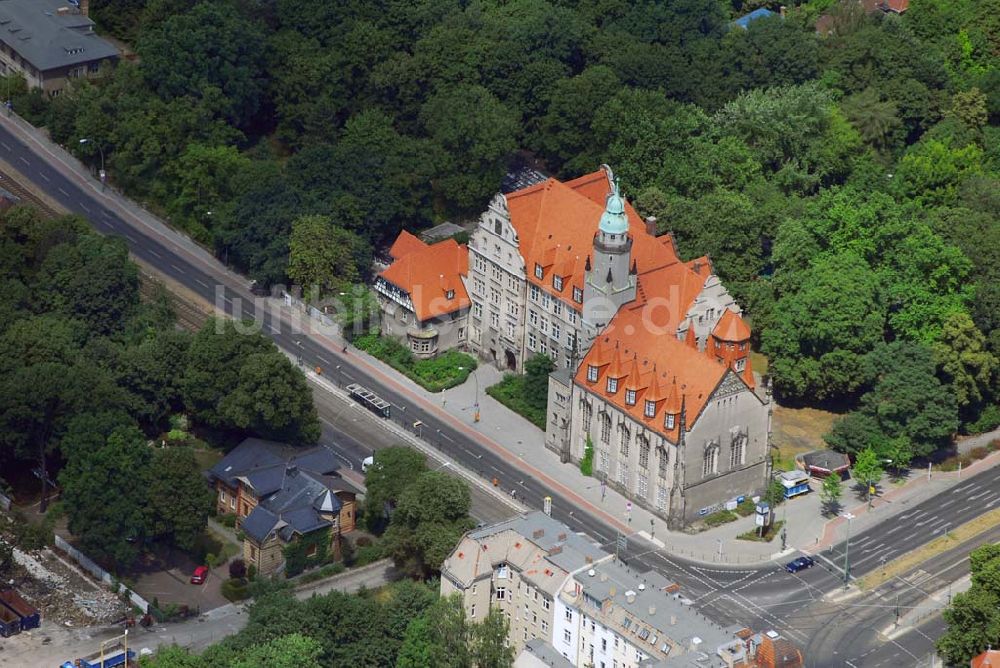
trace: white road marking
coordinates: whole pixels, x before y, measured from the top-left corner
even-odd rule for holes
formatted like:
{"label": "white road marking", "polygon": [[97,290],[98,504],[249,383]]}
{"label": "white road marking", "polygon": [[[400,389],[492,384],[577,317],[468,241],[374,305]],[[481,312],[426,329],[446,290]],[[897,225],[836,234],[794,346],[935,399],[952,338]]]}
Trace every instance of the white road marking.
{"label": "white road marking", "polygon": [[30,165],[29,161],[22,156],[19,156],[19,160],[25,164],[26,165]]}
{"label": "white road marking", "polygon": [[59,187],[56,189],[62,194],[67,197],[69,197],[69,193],[64,190],[63,188]]}
{"label": "white road marking", "polygon": [[50,178],[43,173],[44,172],[39,172],[39,176],[45,180],[46,182],[50,182]]}
{"label": "white road marking", "polygon": [[81,201],[80,200],[79,204],[81,207],[82,208],[89,213],[91,212],[91,210],[86,204]]}
{"label": "white road marking", "polygon": [[206,288],[209,288],[210,286],[199,279],[196,278],[195,281],[200,285]]}
{"label": "white road marking", "polygon": [[990,493],[990,490],[984,490],[978,494],[974,495],[968,497],[969,500],[975,500]]}
{"label": "white road marking", "polygon": [[11,148],[8,144],[4,142],[0,142],[4,148],[4,149],[8,151],[8,152],[12,150]]}
{"label": "white road marking", "polygon": [[126,232],[124,235],[131,243],[136,243],[136,242],[135,238],[134,238]]}
{"label": "white road marking", "polygon": [[156,257],[162,259],[162,257],[159,253],[152,249],[149,249],[149,252]]}
{"label": "white road marking", "polygon": [[958,499],[956,498],[952,498],[948,500],[948,501],[940,503],[940,507],[945,507],[951,504],[956,502]]}
{"label": "white road marking", "polygon": [[183,274],[186,273],[183,269],[175,264],[171,263],[171,267],[172,267],[177,271]]}
{"label": "white road marking", "polygon": [[331,364],[331,362],[329,360],[322,356],[321,355],[317,355],[318,359],[326,364]]}

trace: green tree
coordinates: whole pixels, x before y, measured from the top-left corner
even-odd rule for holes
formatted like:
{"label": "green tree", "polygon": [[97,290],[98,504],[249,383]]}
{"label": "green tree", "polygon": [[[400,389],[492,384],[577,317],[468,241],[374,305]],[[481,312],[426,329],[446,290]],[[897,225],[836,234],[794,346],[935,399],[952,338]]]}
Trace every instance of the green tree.
{"label": "green tree", "polygon": [[317,641],[309,637],[297,633],[278,638],[266,644],[249,648],[230,664],[230,668],[256,668],[260,666],[266,666],[270,668],[319,668],[324,665],[320,660],[322,652],[322,645]]}
{"label": "green tree", "polygon": [[600,162],[600,145],[592,129],[595,112],[622,87],[618,78],[610,68],[602,65],[596,65],[586,69],[577,76],[562,79],[553,86],[546,115],[540,120],[540,133],[545,153],[554,163],[569,173],[579,173],[593,170]]}
{"label": "green tree", "polygon": [[422,474],[427,471],[425,456],[416,450],[403,446],[397,446],[378,450],[374,457],[374,464],[367,469],[365,476],[367,513],[365,519],[369,529],[373,530],[382,525],[398,502],[404,491]]}
{"label": "green tree", "polygon": [[464,668],[471,665],[471,656],[469,647],[470,631],[460,596],[441,597],[421,615],[410,623],[396,662],[396,668],[422,668],[426,666],[440,666],[444,668]]}
{"label": "green tree", "polygon": [[93,451],[79,453],[68,462],[59,475],[63,502],[67,510],[70,531],[80,539],[82,549],[100,560],[112,563],[121,568],[129,568],[139,555],[149,524],[148,496],[150,451],[141,433],[134,429],[115,429],[101,447]]}
{"label": "green tree", "polygon": [[187,146],[181,154],[167,165],[164,176],[170,183],[169,209],[172,221],[188,231],[199,240],[210,241],[214,218],[223,206],[236,196],[237,176],[250,168],[251,160],[234,146],[213,146],[195,143]]}
{"label": "green tree", "polygon": [[392,556],[397,566],[414,577],[425,577],[440,570],[441,565],[454,548],[462,534],[474,525],[469,517],[470,497],[467,485],[459,479],[440,472],[430,471],[421,474],[402,491],[383,539],[386,552]]}
{"label": "green tree", "polygon": [[999,368],[997,358],[985,348],[986,340],[981,331],[977,329],[970,316],[963,312],[955,312],[944,323],[940,338],[933,346],[934,359],[943,377],[950,387],[960,408],[980,406],[989,394],[992,382]]}
{"label": "green tree", "polygon": [[860,92],[845,98],[841,104],[844,114],[859,132],[864,141],[878,150],[885,151],[894,147],[902,138],[903,125],[899,118],[897,105],[892,100],[883,100],[876,89],[869,87]]}
{"label": "green tree", "polygon": [[214,501],[214,494],[205,484],[201,469],[192,449],[184,447],[156,448],[149,463],[147,492],[148,496],[147,507],[151,517],[149,535],[158,539],[164,539],[184,551],[189,551],[194,548],[197,540],[203,533]]}
{"label": "green tree", "polygon": [[785,488],[780,480],[775,479],[770,482],[767,487],[763,496],[763,501],[767,502],[772,509],[784,502],[785,498],[784,496]]}
{"label": "green tree", "polygon": [[877,419],[866,412],[858,411],[852,411],[835,420],[829,433],[825,434],[823,438],[830,448],[849,455],[855,455],[869,448],[882,448],[886,437]]}
{"label": "green tree", "polygon": [[119,360],[117,379],[120,386],[128,392],[130,412],[144,425],[161,428],[168,416],[183,407],[182,382],[184,371],[187,364],[188,348],[191,342],[190,334],[170,328],[156,331],[148,338],[123,350]]}
{"label": "green tree", "polygon": [[514,662],[514,648],[508,642],[509,624],[506,616],[500,610],[492,609],[483,621],[477,624],[473,624],[470,631],[471,639],[471,658],[474,665],[480,668],[510,668]]}
{"label": "green tree", "polygon": [[866,497],[870,499],[871,493],[871,486],[877,485],[883,474],[882,464],[878,453],[873,448],[867,448],[857,454],[851,472],[852,477],[857,485],[863,485],[865,489]]}
{"label": "green tree", "polygon": [[972,583],[968,591],[957,594],[943,614],[948,626],[946,632],[937,640],[936,647],[949,665],[965,665],[985,648],[1000,643],[1000,549],[995,545],[983,545],[970,553],[970,564],[972,575]]}
{"label": "green tree", "polygon": [[527,360],[525,364],[524,397],[527,402],[536,409],[545,410],[548,396],[548,376],[555,368],[554,362],[547,355],[537,354]]}
{"label": "green tree", "polygon": [[217,88],[224,95],[226,118],[238,127],[247,128],[256,120],[264,105],[265,69],[267,42],[261,25],[250,18],[251,14],[241,11],[235,2],[200,2],[189,10],[172,15],[163,20],[145,24],[136,43],[145,84],[165,100],[204,94],[206,88]]}
{"label": "green tree", "polygon": [[444,150],[436,183],[436,190],[460,209],[480,211],[498,189],[508,158],[516,148],[517,118],[491,93],[481,86],[465,84],[442,90],[431,97],[421,109],[420,119],[431,139]]}
{"label": "green tree", "polygon": [[336,226],[328,217],[314,215],[300,217],[293,221],[289,243],[289,263],[287,271],[290,278],[307,291],[317,290],[320,295],[326,294],[336,287],[357,282],[360,274],[355,262],[358,245],[363,243],[355,234]]}

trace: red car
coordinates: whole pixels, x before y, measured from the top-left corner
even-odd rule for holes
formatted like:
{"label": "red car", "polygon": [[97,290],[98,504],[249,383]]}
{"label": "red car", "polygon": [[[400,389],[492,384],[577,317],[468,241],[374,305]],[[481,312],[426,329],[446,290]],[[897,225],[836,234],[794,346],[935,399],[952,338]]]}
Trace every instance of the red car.
{"label": "red car", "polygon": [[195,569],[191,577],[190,582],[193,584],[203,584],[205,581],[209,572],[208,566],[199,566],[195,568]]}

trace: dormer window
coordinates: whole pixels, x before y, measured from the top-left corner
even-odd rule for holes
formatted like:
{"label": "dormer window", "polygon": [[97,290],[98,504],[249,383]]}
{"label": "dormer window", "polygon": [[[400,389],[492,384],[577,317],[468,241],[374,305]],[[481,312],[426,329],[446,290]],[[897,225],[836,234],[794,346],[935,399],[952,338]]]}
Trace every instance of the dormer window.
{"label": "dormer window", "polygon": [[667,413],[665,417],[665,428],[668,430],[673,430],[675,427],[676,415],[671,413]]}
{"label": "dormer window", "polygon": [[588,382],[596,382],[598,379],[598,367],[595,365],[588,365],[587,372],[587,378]]}
{"label": "dormer window", "polygon": [[625,395],[625,401],[626,405],[632,406],[636,404],[636,390],[627,389]]}
{"label": "dormer window", "polygon": [[455,294],[455,290],[447,290],[446,293],[446,299],[450,300],[454,298]]}
{"label": "dormer window", "polygon": [[553,276],[553,286],[557,291],[561,291],[563,288],[563,278],[560,276]]}
{"label": "dormer window", "polygon": [[743,372],[746,367],[746,358],[741,358],[736,360],[735,359],[734,367],[736,372]]}
{"label": "dormer window", "polygon": [[617,392],[618,382],[618,378],[608,378],[607,383],[607,390],[609,393],[613,393]]}
{"label": "dormer window", "polygon": [[543,268],[540,264],[536,263],[535,266],[535,274],[536,278],[541,279],[543,278]]}
{"label": "dormer window", "polygon": [[644,416],[651,418],[655,416],[656,406],[655,401],[646,400],[644,408]]}
{"label": "dormer window", "polygon": [[578,287],[573,287],[573,300],[578,303],[582,303],[583,299],[583,290]]}

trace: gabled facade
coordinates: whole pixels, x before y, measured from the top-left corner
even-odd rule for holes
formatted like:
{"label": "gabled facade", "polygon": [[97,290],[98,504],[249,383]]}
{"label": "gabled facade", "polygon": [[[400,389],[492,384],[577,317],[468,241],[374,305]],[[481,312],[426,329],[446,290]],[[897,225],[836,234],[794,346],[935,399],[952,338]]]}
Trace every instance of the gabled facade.
{"label": "gabled facade", "polygon": [[464,281],[465,276],[468,272],[468,255],[466,247],[450,239],[429,245],[403,230],[389,251],[391,264],[377,276],[374,286],[383,315],[381,322],[382,333],[404,341],[415,356],[422,358],[429,358],[444,350],[464,345],[467,337],[467,318],[470,304]]}
{"label": "gabled facade", "polygon": [[337,459],[327,447],[320,446],[304,451],[279,443],[250,438],[245,440],[208,471],[207,475],[217,494],[216,501],[219,514],[236,514],[236,526],[244,532],[244,558],[248,565],[254,565],[259,573],[266,574],[280,571],[284,565],[284,547],[316,531],[330,530],[330,553],[339,553],[340,537],[354,530],[356,519],[356,497],[360,490],[339,475]]}

